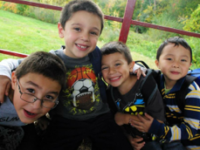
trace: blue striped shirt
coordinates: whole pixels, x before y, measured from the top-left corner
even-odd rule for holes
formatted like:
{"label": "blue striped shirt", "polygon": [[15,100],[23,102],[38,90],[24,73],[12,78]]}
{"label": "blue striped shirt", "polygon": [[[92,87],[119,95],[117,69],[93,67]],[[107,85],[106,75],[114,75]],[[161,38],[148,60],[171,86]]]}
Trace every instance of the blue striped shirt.
{"label": "blue striped shirt", "polygon": [[184,113],[182,113],[178,106],[175,97],[176,99],[176,92],[179,91],[185,79],[185,78],[180,79],[169,92],[165,94],[164,85],[164,79],[162,75],[161,80],[161,93],[165,104],[166,112],[166,117],[168,124],[164,124],[160,123],[154,119],[154,120],[150,128],[149,132],[155,134],[160,137],[160,138],[165,139],[170,142],[171,141],[181,140],[184,141],[184,144],[189,145],[199,145],[200,147],[200,88],[196,82],[192,82],[188,88],[188,92],[185,98],[185,102]]}

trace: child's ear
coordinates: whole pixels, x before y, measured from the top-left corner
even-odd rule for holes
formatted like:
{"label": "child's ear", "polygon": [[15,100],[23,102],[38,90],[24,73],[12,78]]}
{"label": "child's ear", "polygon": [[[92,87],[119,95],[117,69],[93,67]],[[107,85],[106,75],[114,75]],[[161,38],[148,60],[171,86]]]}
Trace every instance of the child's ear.
{"label": "child's ear", "polygon": [[11,83],[12,88],[14,91],[17,83],[17,78],[15,74],[15,71],[12,72]]}
{"label": "child's ear", "polygon": [[58,30],[59,36],[60,38],[64,38],[63,29],[63,28],[60,22],[58,24]]}
{"label": "child's ear", "polygon": [[156,58],[155,63],[156,65],[159,69],[159,62]]}
{"label": "child's ear", "polygon": [[129,71],[132,72],[133,72],[133,68],[135,64],[135,62],[133,60],[129,65]]}

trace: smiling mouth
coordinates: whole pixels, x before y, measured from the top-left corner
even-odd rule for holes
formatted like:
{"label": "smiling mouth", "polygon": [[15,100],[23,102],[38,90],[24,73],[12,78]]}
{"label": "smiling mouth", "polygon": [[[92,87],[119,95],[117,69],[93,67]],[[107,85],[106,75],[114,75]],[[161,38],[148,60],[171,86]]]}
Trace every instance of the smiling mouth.
{"label": "smiling mouth", "polygon": [[118,77],[110,78],[110,81],[113,82],[118,80],[119,78],[120,80],[120,76]]}
{"label": "smiling mouth", "polygon": [[25,111],[25,115],[30,118],[32,118],[36,116],[37,114],[36,113],[32,113],[26,110],[23,111]]}
{"label": "smiling mouth", "polygon": [[88,46],[84,46],[82,45],[76,44],[76,46],[82,49],[84,49],[88,48]]}

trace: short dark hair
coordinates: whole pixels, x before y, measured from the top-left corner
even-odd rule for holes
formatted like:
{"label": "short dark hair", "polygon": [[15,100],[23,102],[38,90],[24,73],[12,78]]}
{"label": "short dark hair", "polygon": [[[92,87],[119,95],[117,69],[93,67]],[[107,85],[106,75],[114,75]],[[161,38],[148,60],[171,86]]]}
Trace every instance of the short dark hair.
{"label": "short dark hair", "polygon": [[92,13],[96,15],[100,18],[101,22],[101,29],[100,33],[102,32],[104,25],[104,16],[101,10],[95,3],[90,0],[73,0],[71,1],[64,6],[61,13],[60,20],[61,25],[64,29],[66,23],[75,12],[82,11],[86,11],[90,13]]}
{"label": "short dark hair", "polygon": [[160,56],[161,55],[164,48],[166,46],[171,43],[175,45],[173,46],[177,46],[181,45],[182,46],[190,51],[190,55],[191,61],[192,63],[192,50],[188,43],[182,38],[180,37],[175,36],[177,37],[173,37],[166,40],[160,45],[157,51],[156,59],[159,60]]}
{"label": "short dark hair", "polygon": [[25,75],[29,73],[37,73],[49,78],[58,82],[61,86],[63,88],[65,87],[66,69],[64,64],[62,60],[57,56],[53,54],[46,52],[38,51],[25,58],[15,71],[15,76],[16,74],[17,79],[19,79]]}
{"label": "short dark hair", "polygon": [[124,55],[126,60],[127,60],[127,61],[129,65],[132,61],[132,57],[129,49],[123,42],[117,41],[112,41],[114,42],[110,42],[106,44],[100,49],[101,51],[102,56],[104,55],[108,55],[114,53],[120,53]]}

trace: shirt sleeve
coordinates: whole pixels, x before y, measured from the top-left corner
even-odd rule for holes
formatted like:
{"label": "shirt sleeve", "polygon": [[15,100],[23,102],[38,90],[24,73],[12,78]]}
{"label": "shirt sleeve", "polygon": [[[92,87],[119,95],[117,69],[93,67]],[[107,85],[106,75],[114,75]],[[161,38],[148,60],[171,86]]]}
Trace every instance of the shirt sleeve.
{"label": "shirt sleeve", "polygon": [[136,64],[133,66],[133,73],[138,69],[140,68],[144,73],[148,70],[147,69]]}
{"label": "shirt sleeve", "polygon": [[189,87],[189,92],[186,96],[186,100],[184,110],[184,114],[183,121],[179,124],[174,125],[172,126],[168,126],[164,124],[160,123],[154,119],[154,120],[150,128],[149,133],[151,133],[155,134],[160,137],[160,138],[165,139],[168,141],[183,140],[189,139],[190,140],[194,139],[195,136],[200,128],[200,122],[199,124],[200,116],[200,91],[199,86],[195,83],[197,82],[193,82]]}
{"label": "shirt sleeve", "polygon": [[9,77],[11,80],[11,71],[16,68],[17,68],[17,65],[18,67],[22,59],[16,60],[18,59],[4,59],[6,60],[2,60],[0,63],[0,75],[3,75]]}

